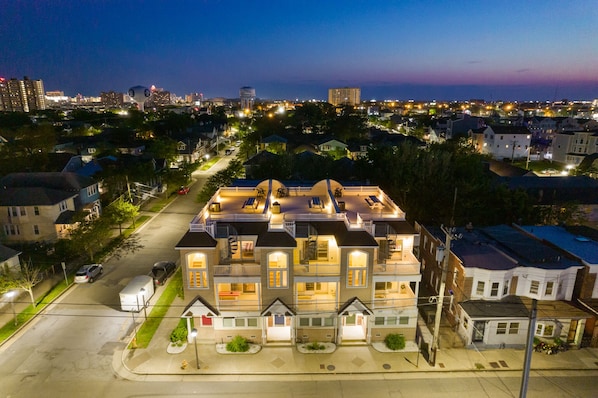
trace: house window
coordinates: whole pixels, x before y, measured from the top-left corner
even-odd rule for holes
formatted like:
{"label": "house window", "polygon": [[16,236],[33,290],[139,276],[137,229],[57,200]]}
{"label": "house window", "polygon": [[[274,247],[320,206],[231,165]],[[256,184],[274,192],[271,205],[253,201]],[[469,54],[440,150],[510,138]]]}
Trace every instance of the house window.
{"label": "house window", "polygon": [[478,281],[477,284],[476,291],[476,295],[484,296],[482,295],[484,295],[485,286],[485,282],[481,281]]}
{"label": "house window", "polygon": [[288,285],[288,258],[287,254],[280,252],[273,252],[268,255],[268,272],[269,288],[286,288]]}
{"label": "house window", "polygon": [[554,332],[554,325],[551,323],[538,323],[536,329],[536,336],[551,337],[553,336]]}
{"label": "house window", "polygon": [[207,263],[205,254],[201,253],[193,253],[188,256],[188,265],[189,289],[205,289],[209,288],[208,281]]}
{"label": "house window", "polygon": [[509,334],[518,334],[519,330],[519,323],[517,322],[513,322],[509,324]]}
{"label": "house window", "polygon": [[496,334],[499,335],[506,334],[507,324],[506,322],[499,322],[497,326],[497,329]]}
{"label": "house window", "polygon": [[233,324],[234,318],[223,318],[223,327],[233,327]]}
{"label": "house window", "polygon": [[39,217],[40,213],[39,207],[35,206],[34,209],[34,213],[37,217],[38,215]]}
{"label": "house window", "polygon": [[20,235],[19,225],[9,224],[5,224],[4,227],[4,231],[7,236],[10,235],[14,236],[16,235]]}
{"label": "house window", "polygon": [[8,216],[17,217],[18,215],[18,207],[14,207],[14,206],[12,207],[8,207]]}
{"label": "house window", "polygon": [[299,326],[306,327],[330,327],[334,326],[334,322],[333,318],[325,317],[324,318],[320,317],[311,318],[305,317],[301,317],[303,318],[299,318]]}
{"label": "house window", "polygon": [[33,231],[35,235],[39,235],[40,234],[39,227],[38,225],[33,225]]}
{"label": "house window", "polygon": [[63,201],[59,203],[59,208],[60,212],[62,212],[66,211],[68,207],[66,201]]}
{"label": "house window", "polygon": [[508,294],[509,290],[509,280],[505,280],[504,282],[503,289],[503,296],[506,296]]}
{"label": "house window", "polygon": [[532,280],[530,284],[529,294],[538,294],[540,281]]}
{"label": "house window", "polygon": [[548,296],[553,294],[553,292],[554,282],[551,281],[546,283],[545,291],[545,295],[547,295]]}
{"label": "house window", "polygon": [[97,185],[95,184],[88,187],[87,188],[87,194],[88,196],[92,196],[96,194],[97,194]]}
{"label": "house window", "polygon": [[497,282],[493,282],[491,286],[491,290],[490,295],[491,297],[495,297],[498,296],[499,287],[499,283]]}
{"label": "house window", "polygon": [[28,215],[26,213],[26,208],[24,207],[19,207],[19,212],[20,216],[24,216]]}
{"label": "house window", "polygon": [[409,317],[405,316],[401,316],[400,318],[399,316],[399,325],[407,325],[409,322]]}
{"label": "house window", "polygon": [[367,253],[360,251],[354,251],[349,254],[348,264],[347,285],[349,287],[363,287],[367,286]]}

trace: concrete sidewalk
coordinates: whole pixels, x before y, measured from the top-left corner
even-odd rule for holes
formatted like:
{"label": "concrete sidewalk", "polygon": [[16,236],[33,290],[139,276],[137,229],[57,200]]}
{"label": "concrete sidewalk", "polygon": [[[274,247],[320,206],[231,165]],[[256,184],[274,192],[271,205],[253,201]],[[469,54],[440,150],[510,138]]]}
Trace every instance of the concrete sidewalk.
{"label": "concrete sidewalk", "polygon": [[[215,380],[226,380],[237,379],[243,375],[260,376],[288,376],[294,379],[309,378],[319,375],[335,375],[341,377],[352,375],[367,378],[388,377],[399,374],[410,373],[476,371],[523,371],[525,350],[503,349],[480,351],[461,348],[442,349],[438,351],[436,366],[430,366],[412,345],[406,351],[394,352],[382,352],[377,346],[357,345],[337,346],[333,353],[312,352],[302,353],[294,346],[264,346],[255,354],[223,354],[218,352],[216,345],[198,342],[197,347],[200,369],[197,369],[195,347],[193,343],[187,345],[182,352],[175,354],[167,353],[169,335],[178,323],[178,314],[173,313],[178,306],[174,304],[146,349],[124,349],[114,354],[113,367],[122,377],[135,380],[168,380],[190,376],[217,376]],[[533,370],[594,370],[598,373],[598,349],[585,348],[578,350],[571,350],[554,355],[534,352],[531,365]],[[187,362],[187,367],[182,369],[183,360]]]}

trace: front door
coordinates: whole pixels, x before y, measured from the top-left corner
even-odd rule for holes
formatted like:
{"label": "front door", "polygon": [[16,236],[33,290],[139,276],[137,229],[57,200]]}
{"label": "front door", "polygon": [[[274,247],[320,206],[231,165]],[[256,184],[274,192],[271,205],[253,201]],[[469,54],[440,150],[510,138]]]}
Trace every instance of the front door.
{"label": "front door", "polygon": [[472,342],[483,342],[484,338],[484,333],[486,321],[474,321],[473,328],[474,326]]}
{"label": "front door", "polygon": [[274,342],[290,341],[291,337],[291,330],[292,318],[284,315],[279,315],[275,314],[268,317],[267,334],[267,341]]}

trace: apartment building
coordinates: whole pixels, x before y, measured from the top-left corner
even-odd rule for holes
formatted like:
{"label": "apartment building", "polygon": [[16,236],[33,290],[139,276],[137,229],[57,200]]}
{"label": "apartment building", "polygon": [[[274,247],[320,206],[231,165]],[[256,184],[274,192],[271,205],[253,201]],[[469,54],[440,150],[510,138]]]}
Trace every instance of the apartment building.
{"label": "apartment building", "polygon": [[292,344],[309,341],[332,342],[336,344],[369,343],[382,340],[390,333],[402,333],[407,341],[415,339],[417,322],[417,301],[420,279],[420,264],[413,252],[416,231],[405,219],[405,213],[377,186],[344,186],[333,180],[323,180],[311,185],[285,184],[276,180],[265,180],[258,183],[221,188],[190,223],[189,229],[176,246],[182,264],[185,295],[191,299],[181,316],[187,319],[188,329],[198,328],[197,338],[205,342],[226,342],[236,335],[241,335],[258,344]]}
{"label": "apartment building", "polygon": [[28,112],[38,110],[45,110],[46,106],[43,82],[42,80],[32,80],[25,76],[22,81],[15,78],[7,79],[0,77],[0,111],[17,112]]}
{"label": "apartment building", "polygon": [[569,165],[578,166],[587,155],[598,153],[598,130],[594,130],[592,131],[586,131],[564,132],[556,134],[552,143],[553,155],[552,160]]}
{"label": "apartment building", "polygon": [[345,105],[350,105],[355,106],[360,104],[360,88],[353,88],[345,87],[343,88],[330,88],[328,91],[328,102],[334,106]]}

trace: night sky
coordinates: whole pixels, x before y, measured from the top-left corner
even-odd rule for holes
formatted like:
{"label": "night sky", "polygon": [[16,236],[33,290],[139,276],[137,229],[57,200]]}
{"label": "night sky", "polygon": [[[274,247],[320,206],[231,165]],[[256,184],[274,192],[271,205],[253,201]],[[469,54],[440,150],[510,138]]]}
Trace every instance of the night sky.
{"label": "night sky", "polygon": [[46,90],[62,90],[67,95],[97,96],[102,91],[127,91],[129,87],[139,85],[160,87],[182,96],[192,92],[201,92],[206,97],[238,97],[240,86],[254,86],[258,97],[268,99],[326,99],[329,87],[361,87],[362,99],[458,100],[462,99],[513,100],[598,99],[598,4],[596,0],[557,1],[545,0],[464,1],[352,0],[261,1],[173,0],[166,1],[0,0],[1,19],[0,24],[0,77],[43,79]]}

